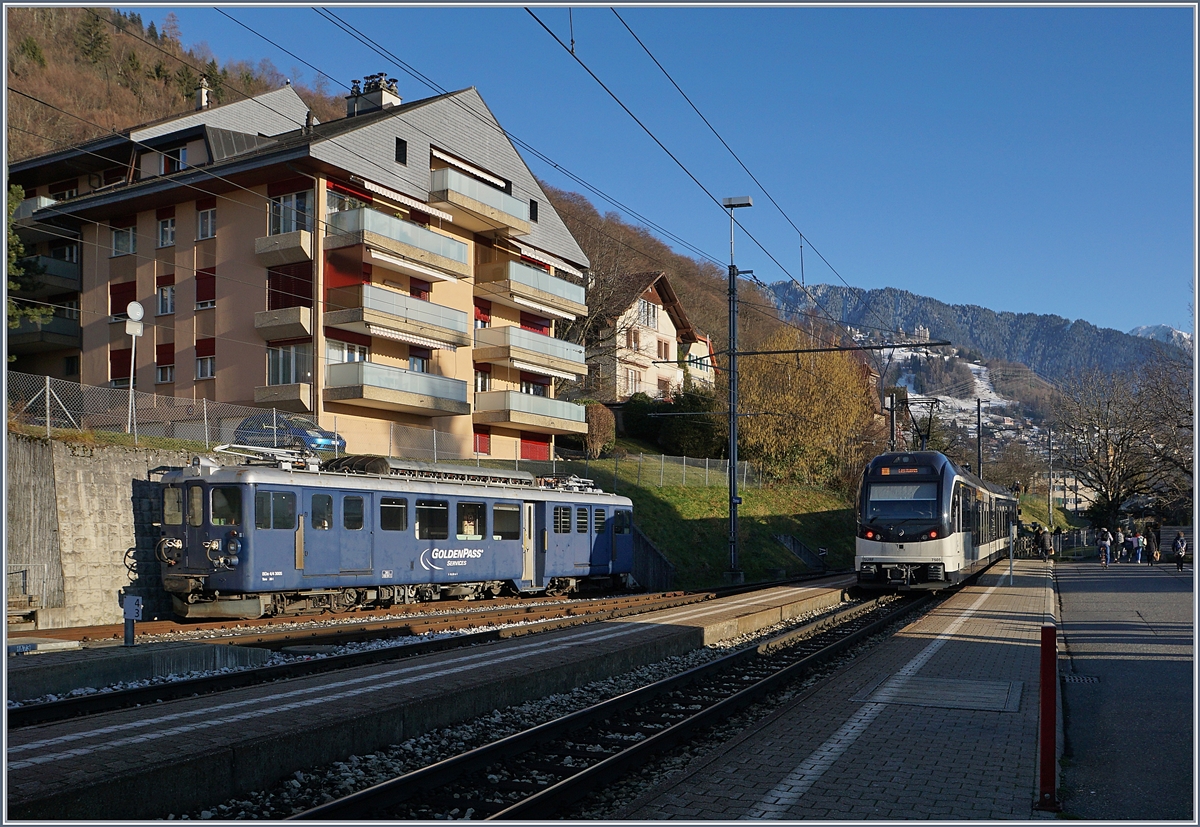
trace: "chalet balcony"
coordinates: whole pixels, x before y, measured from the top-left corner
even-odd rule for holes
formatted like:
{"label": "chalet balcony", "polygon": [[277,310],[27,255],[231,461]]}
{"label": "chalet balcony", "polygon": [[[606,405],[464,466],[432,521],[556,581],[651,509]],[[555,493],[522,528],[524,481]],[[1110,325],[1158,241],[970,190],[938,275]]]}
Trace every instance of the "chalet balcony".
{"label": "chalet balcony", "polygon": [[431,348],[453,348],[471,345],[470,328],[467,314],[461,311],[412,297],[391,289],[374,285],[359,285],[330,290],[323,319],[324,325],[371,336],[379,336]]}
{"label": "chalet balcony", "polygon": [[44,323],[38,324],[24,319],[19,327],[8,329],[8,348],[10,353],[22,355],[68,349],[77,349],[81,347],[81,330],[79,320],[55,315]]}
{"label": "chalet balcony", "polygon": [[329,365],[326,370],[323,398],[325,402],[336,402],[364,407],[432,416],[464,414],[470,413],[470,405],[467,398],[467,383],[460,380],[369,362],[349,362]]}
{"label": "chalet balcony", "polygon": [[454,223],[478,233],[505,237],[530,234],[532,228],[529,219],[529,204],[504,192],[499,189],[452,168],[448,167],[432,171],[429,203],[449,212],[454,216]]}
{"label": "chalet balcony", "polygon": [[277,267],[312,260],[313,248],[311,231],[297,230],[292,232],[260,237],[255,240],[255,252],[258,263],[266,268]]}
{"label": "chalet balcony", "polygon": [[15,291],[16,295],[32,298],[39,298],[57,293],[78,292],[81,288],[80,266],[78,262],[72,262],[45,256],[32,256],[22,260],[41,268],[43,272],[35,277],[38,284],[28,291]]}
{"label": "chalet balcony", "polygon": [[473,423],[483,425],[506,425],[523,430],[551,434],[585,434],[588,430],[583,406],[562,400],[511,391],[475,392]]}
{"label": "chalet balcony", "polygon": [[257,333],[267,341],[306,337],[312,335],[312,308],[298,306],[272,310],[255,312],[254,326]]}
{"label": "chalet balcony", "polygon": [[573,379],[586,374],[588,370],[582,346],[514,326],[493,327],[475,330],[475,346],[472,356],[474,362],[509,365],[518,369],[558,378]]}
{"label": "chalet balcony", "polygon": [[475,295],[503,305],[534,311],[568,320],[572,320],[587,313],[584,287],[556,277],[541,269],[513,261],[477,267]]}
{"label": "chalet balcony", "polygon": [[327,218],[327,232],[324,242],[325,250],[363,244],[369,249],[369,262],[373,265],[425,279],[456,279],[470,275],[466,244],[455,239],[429,230],[415,223],[403,220],[369,208],[365,207],[332,213]]}

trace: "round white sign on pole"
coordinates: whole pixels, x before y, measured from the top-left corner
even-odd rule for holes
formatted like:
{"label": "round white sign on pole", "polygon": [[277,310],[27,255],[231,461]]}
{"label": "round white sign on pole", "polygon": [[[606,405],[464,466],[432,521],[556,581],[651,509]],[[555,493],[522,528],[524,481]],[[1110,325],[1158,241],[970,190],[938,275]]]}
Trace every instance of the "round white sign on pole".
{"label": "round white sign on pole", "polygon": [[127,314],[129,318],[134,321],[141,321],[144,316],[144,308],[138,301],[130,301],[127,306]]}

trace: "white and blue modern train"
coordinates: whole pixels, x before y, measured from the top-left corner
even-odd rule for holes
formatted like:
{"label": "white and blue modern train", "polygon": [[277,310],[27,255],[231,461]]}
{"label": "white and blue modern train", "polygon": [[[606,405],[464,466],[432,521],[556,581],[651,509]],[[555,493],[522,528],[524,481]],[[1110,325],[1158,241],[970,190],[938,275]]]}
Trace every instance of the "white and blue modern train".
{"label": "white and blue modern train", "polygon": [[885,453],[872,460],[864,471],[859,493],[855,565],[859,587],[901,590],[947,588],[974,574],[1008,553],[1011,528],[1018,520],[1018,502],[1009,490],[987,483],[940,453],[926,451]]}
{"label": "white and blue modern train", "polygon": [[259,458],[261,463],[223,466],[197,456],[188,467],[167,471],[162,478],[162,523],[156,554],[177,615],[194,618],[247,618],[344,610],[452,597],[467,598],[530,593],[555,594],[633,588],[632,502],[627,498],[605,493],[580,478],[535,478],[532,474],[455,465],[408,462],[377,456],[348,456],[318,464],[315,458],[267,449],[222,446],[230,452]]}

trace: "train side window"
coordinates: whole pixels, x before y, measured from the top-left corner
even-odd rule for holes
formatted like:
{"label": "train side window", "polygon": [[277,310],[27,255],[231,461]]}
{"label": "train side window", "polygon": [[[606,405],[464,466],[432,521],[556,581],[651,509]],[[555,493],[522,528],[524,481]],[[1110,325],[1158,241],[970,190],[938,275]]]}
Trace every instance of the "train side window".
{"label": "train side window", "polygon": [[163,525],[183,525],[183,490],[177,487],[170,486],[163,489]]}
{"label": "train side window", "polygon": [[555,533],[570,533],[571,529],[571,507],[555,506],[553,512],[553,528]]}
{"label": "train side window", "polygon": [[407,500],[403,498],[383,497],[381,501],[380,512],[380,529],[388,531],[402,531],[407,529]]}
{"label": "train side window", "polygon": [[515,504],[506,504],[496,503],[493,508],[493,540],[520,540],[520,506]]}
{"label": "train side window", "polygon": [[457,507],[457,539],[464,540],[482,540],[486,532],[486,505],[481,503],[458,502]]}
{"label": "train side window", "polygon": [[198,485],[194,485],[188,487],[188,496],[187,519],[190,526],[197,527],[203,525],[203,494],[202,487]]}
{"label": "train side window", "polygon": [[331,495],[321,494],[316,494],[312,496],[311,513],[311,525],[314,530],[330,530],[333,522],[333,499]]}
{"label": "train side window", "polygon": [[364,525],[364,498],[357,496],[347,496],[343,498],[343,525],[346,530],[361,530]]}
{"label": "train side window", "polygon": [[606,529],[606,512],[602,509],[595,509],[594,518],[594,524],[595,534],[599,535],[604,533]]}
{"label": "train side window", "polygon": [[255,498],[255,528],[260,529],[285,529],[294,530],[296,526],[295,494],[290,492],[257,491]]}
{"label": "train side window", "polygon": [[241,489],[234,487],[214,487],[211,491],[211,523],[215,526],[237,526],[241,524]]}
{"label": "train side window", "polygon": [[448,501],[415,500],[416,533],[418,539],[448,539],[449,517]]}
{"label": "train side window", "polygon": [[619,535],[626,535],[631,533],[632,527],[632,522],[631,513],[627,510],[619,510],[614,513],[614,532]]}
{"label": "train side window", "polygon": [[576,508],[576,531],[579,533],[588,533],[589,516],[587,507]]}

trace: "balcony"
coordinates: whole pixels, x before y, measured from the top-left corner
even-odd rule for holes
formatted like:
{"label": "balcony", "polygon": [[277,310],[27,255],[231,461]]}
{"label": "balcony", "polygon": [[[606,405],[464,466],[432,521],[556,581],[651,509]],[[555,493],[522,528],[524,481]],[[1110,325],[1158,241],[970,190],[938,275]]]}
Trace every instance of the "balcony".
{"label": "balcony", "polygon": [[[65,237],[77,238],[80,234],[76,230],[60,227],[34,219],[34,214],[58,203],[55,199],[43,196],[36,196],[22,201],[14,212],[11,223],[23,241],[29,244],[50,240],[60,240]],[[49,217],[54,220],[54,216]]]}
{"label": "balcony", "polygon": [[582,346],[514,326],[494,327],[475,330],[475,347],[472,354],[473,361],[512,366],[519,369],[559,378],[574,379],[588,371]]}
{"label": "balcony", "polygon": [[471,345],[468,317],[464,312],[409,296],[387,288],[374,285],[360,285],[329,290],[323,323],[328,326],[372,336],[381,336],[426,347],[441,348],[452,348]]}
{"label": "balcony", "polygon": [[312,308],[298,306],[273,310],[261,311],[254,313],[254,326],[257,333],[267,341],[306,337],[312,335]]}
{"label": "balcony", "polygon": [[469,276],[470,272],[467,254],[467,245],[455,239],[436,233],[416,224],[366,207],[329,214],[327,221],[327,234],[323,243],[326,250],[362,244],[372,250],[371,263],[422,278],[446,278],[436,271],[448,273],[452,278]]}
{"label": "balcony", "polygon": [[255,240],[255,254],[259,264],[267,268],[283,266],[312,260],[312,234],[306,230],[297,230],[292,232],[260,237]]}
{"label": "balcony", "polygon": [[300,413],[311,412],[311,383],[292,383],[290,384],[260,386],[255,388],[254,401],[256,405]]}
{"label": "balcony", "polygon": [[38,324],[23,319],[20,327],[8,329],[8,348],[10,353],[21,355],[68,349],[77,349],[81,347],[81,333],[79,320],[53,316],[46,323]]}
{"label": "balcony", "polygon": [[551,275],[543,270],[514,261],[477,267],[477,281],[474,294],[501,304],[527,310],[532,309],[541,313],[569,320],[587,313],[584,287]]}
{"label": "balcony", "polygon": [[56,293],[75,292],[81,290],[80,265],[76,262],[71,262],[44,256],[32,256],[22,260],[42,269],[43,273],[32,278],[38,283],[31,289],[26,291],[16,291],[18,295],[33,298],[39,298]]}
{"label": "balcony", "polygon": [[430,204],[446,210],[454,216],[454,223],[478,233],[507,237],[517,235],[528,235],[531,231],[528,203],[454,169],[448,167],[432,171],[431,178]]}
{"label": "balcony", "polygon": [[463,381],[369,362],[350,362],[328,365],[323,396],[324,401],[430,416],[470,414],[470,405],[467,399],[467,383]]}
{"label": "balcony", "polygon": [[511,391],[491,391],[474,393],[473,424],[507,425],[529,431],[553,434],[584,434],[588,430],[583,406],[562,400]]}
{"label": "balcony", "polygon": [[57,203],[55,199],[44,196],[36,196],[30,198],[24,199],[17,207],[12,217],[12,222],[17,223],[32,216],[36,212]]}

